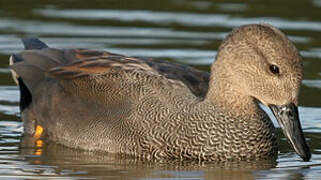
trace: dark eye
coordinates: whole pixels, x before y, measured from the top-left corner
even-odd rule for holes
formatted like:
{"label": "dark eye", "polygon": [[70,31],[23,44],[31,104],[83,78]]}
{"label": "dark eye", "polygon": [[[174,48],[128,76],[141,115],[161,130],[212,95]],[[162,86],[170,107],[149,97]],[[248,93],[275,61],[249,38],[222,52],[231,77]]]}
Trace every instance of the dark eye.
{"label": "dark eye", "polygon": [[279,69],[278,66],[274,65],[270,65],[270,67],[269,67],[271,72],[276,75],[280,74],[279,73]]}

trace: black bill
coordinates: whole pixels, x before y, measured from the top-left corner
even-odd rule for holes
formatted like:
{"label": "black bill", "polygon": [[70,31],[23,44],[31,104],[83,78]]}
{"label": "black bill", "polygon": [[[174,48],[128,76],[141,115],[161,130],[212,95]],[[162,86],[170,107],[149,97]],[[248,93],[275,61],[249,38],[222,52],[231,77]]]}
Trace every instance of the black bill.
{"label": "black bill", "polygon": [[291,103],[287,105],[276,106],[278,105],[271,105],[269,106],[276,118],[279,124],[282,129],[285,136],[293,147],[294,149],[304,161],[308,161],[311,157],[311,155],[310,150],[305,140],[302,129],[299,119],[298,109],[296,105],[292,103]]}

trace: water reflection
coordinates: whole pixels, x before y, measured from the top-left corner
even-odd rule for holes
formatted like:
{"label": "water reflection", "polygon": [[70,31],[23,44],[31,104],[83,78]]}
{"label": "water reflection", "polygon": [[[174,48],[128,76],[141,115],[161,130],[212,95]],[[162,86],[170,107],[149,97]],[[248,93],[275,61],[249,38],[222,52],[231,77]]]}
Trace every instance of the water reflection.
{"label": "water reflection", "polygon": [[[32,137],[24,137],[21,142],[21,154],[29,164],[46,164],[48,167],[40,167],[49,169],[43,171],[47,172],[48,171],[57,175],[66,175],[77,176],[81,172],[86,174],[86,177],[115,178],[123,177],[125,179],[129,177],[133,178],[144,179],[176,178],[181,179],[220,179],[224,178],[233,179],[253,179],[252,170],[257,170],[270,168],[276,166],[276,161],[270,160],[254,162],[232,163],[222,163],[218,164],[199,162],[181,162],[177,161],[159,162],[145,162],[137,160],[133,158],[103,153],[88,152],[69,148],[51,142],[43,146],[39,147],[36,139]],[[64,172],[58,171],[64,168]],[[42,176],[46,174],[37,174]],[[59,168],[55,167],[59,164]]]}

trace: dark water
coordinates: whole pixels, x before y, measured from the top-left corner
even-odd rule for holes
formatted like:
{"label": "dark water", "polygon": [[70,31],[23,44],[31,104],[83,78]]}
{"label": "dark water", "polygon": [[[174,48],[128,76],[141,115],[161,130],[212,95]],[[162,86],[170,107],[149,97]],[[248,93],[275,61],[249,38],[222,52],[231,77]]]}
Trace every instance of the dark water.
{"label": "dark water", "polygon": [[[0,179],[158,179],[183,179],[187,180],[216,179],[321,179],[321,4],[320,0],[244,1],[233,0],[225,1],[221,0],[217,1],[203,0],[198,1],[186,0],[161,0],[157,1],[141,0],[107,0],[103,1],[93,0],[89,1],[81,0],[50,0],[46,1],[40,0],[27,1],[19,0],[0,0]],[[311,162],[302,162],[288,145],[280,134],[280,151],[278,161],[256,162],[237,164],[206,164],[195,162],[166,162],[158,163],[138,162],[131,159],[122,159],[101,154],[94,154],[65,148],[57,145],[36,143],[31,139],[21,137],[23,130],[19,115],[18,103],[19,97],[18,90],[11,79],[8,67],[8,54],[22,50],[22,46],[19,39],[28,36],[35,36],[39,37],[53,47],[82,47],[107,50],[118,53],[135,56],[146,56],[190,64],[200,69],[208,70],[222,39],[234,27],[244,24],[261,22],[270,23],[284,31],[300,50],[304,60],[304,79],[300,99],[300,116],[306,136],[312,149],[313,156]]]}

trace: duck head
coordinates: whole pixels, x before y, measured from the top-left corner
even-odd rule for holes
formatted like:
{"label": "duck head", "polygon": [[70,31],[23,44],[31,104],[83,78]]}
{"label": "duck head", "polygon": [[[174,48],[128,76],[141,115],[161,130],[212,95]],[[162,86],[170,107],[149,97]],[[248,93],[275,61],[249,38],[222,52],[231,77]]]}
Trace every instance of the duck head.
{"label": "duck head", "polygon": [[[254,24],[240,27],[233,30],[223,42],[219,49],[216,60],[211,68],[213,73],[214,72],[226,80],[230,84],[235,84],[228,89],[234,89],[247,97],[257,100],[271,109],[275,116],[285,136],[296,152],[300,155],[303,160],[308,161],[311,156],[309,148],[305,140],[299,119],[298,108],[298,96],[302,79],[302,59],[297,49],[282,32],[270,25],[264,24]],[[211,78],[211,82],[215,82],[215,75]]]}

